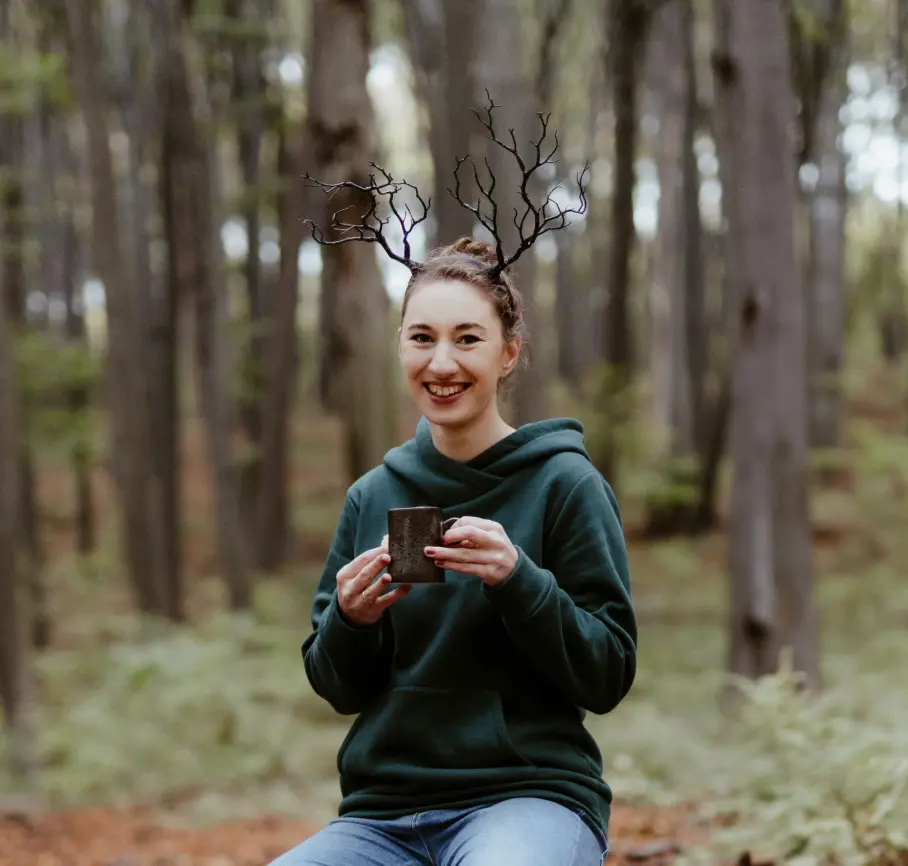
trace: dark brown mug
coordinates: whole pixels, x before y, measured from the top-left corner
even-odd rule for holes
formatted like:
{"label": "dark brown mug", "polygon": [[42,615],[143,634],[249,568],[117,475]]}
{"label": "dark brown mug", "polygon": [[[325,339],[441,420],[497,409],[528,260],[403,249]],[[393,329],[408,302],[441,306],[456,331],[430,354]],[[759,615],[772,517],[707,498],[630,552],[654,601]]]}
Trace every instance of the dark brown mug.
{"label": "dark brown mug", "polygon": [[444,571],[424,551],[425,547],[442,545],[443,534],[456,522],[457,518],[442,519],[442,509],[431,506],[418,506],[388,509],[388,527],[390,563],[388,570],[394,584],[441,583],[445,582]]}

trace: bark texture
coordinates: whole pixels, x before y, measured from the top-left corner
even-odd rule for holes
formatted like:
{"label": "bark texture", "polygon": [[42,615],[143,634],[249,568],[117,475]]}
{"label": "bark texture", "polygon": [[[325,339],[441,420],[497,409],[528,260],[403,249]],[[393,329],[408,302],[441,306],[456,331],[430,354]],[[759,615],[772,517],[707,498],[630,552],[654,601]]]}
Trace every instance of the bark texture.
{"label": "bark texture", "polygon": [[649,50],[658,130],[655,143],[660,189],[657,236],[651,290],[652,329],[651,334],[654,413],[657,429],[667,434],[667,452],[674,457],[689,457],[698,452],[698,430],[702,426],[704,365],[703,348],[707,340],[702,289],[699,196],[699,177],[694,150],[697,98],[693,36],[693,9],[690,0],[675,0],[662,6],[654,16],[649,34]]}
{"label": "bark texture", "polygon": [[258,567],[272,571],[282,563],[288,547],[290,530],[289,485],[290,474],[288,449],[294,390],[299,362],[299,338],[297,320],[300,287],[299,282],[298,253],[306,230],[300,214],[308,212],[305,187],[298,183],[305,139],[297,129],[288,126],[289,121],[285,118],[281,131],[278,150],[278,171],[280,186],[277,208],[280,231],[280,261],[272,312],[272,329],[264,360],[266,373],[263,378],[261,460],[254,526],[255,551]]}
{"label": "bark texture", "polygon": [[814,151],[811,159],[818,169],[817,182],[809,202],[810,240],[807,294],[808,303],[809,401],[810,444],[820,447],[835,447],[841,444],[843,405],[842,382],[845,341],[845,258],[846,224],[848,194],[845,180],[847,160],[841,141],[842,127],[839,112],[847,94],[844,59],[841,55],[841,46],[831,46],[833,66],[820,89],[813,139]]}
{"label": "bark texture", "polygon": [[[329,314],[322,317],[322,339],[327,341],[328,353],[325,357],[325,392],[330,409],[344,420],[347,474],[351,481],[379,463],[394,437],[390,388],[391,340],[389,300],[383,286],[373,244],[351,243],[322,247],[322,302]],[[368,3],[363,0],[314,0],[311,27],[308,133],[312,148],[310,175],[326,182],[349,180],[368,185],[369,161],[374,158],[376,147],[373,114],[366,83],[371,43]],[[353,214],[364,214],[372,199],[347,188],[329,201],[319,195],[312,210],[316,223],[329,229],[332,213],[350,207]]]}
{"label": "bark texture", "polygon": [[149,397],[143,351],[145,343],[120,232],[122,227],[111,153],[104,95],[102,43],[99,34],[96,4],[88,0],[66,0],[70,62],[74,88],[84,121],[91,193],[93,259],[105,288],[108,349],[108,386],[113,434],[113,461],[122,507],[127,563],[138,606],[145,613],[164,613],[164,582],[160,554],[161,546],[155,523],[157,493],[154,480],[154,465],[147,416]]}
{"label": "bark texture", "polygon": [[[445,244],[473,233],[473,216],[448,194],[456,159],[470,151],[476,125],[471,109],[475,108],[476,50],[480,5],[478,0],[405,0],[401,3],[408,43],[416,72],[417,89],[428,110],[428,138],[433,164],[432,220],[435,228],[432,244]],[[471,195],[464,172],[464,194]]]}
{"label": "bark texture", "polygon": [[168,211],[165,215],[165,229],[171,253],[171,279],[175,272],[180,296],[193,299],[195,331],[194,340],[200,397],[214,476],[218,548],[232,609],[245,609],[251,604],[251,585],[246,536],[241,518],[237,472],[232,460],[231,439],[235,418],[229,392],[229,358],[227,354],[227,322],[226,289],[218,250],[216,210],[214,204],[215,170],[205,130],[208,116],[202,89],[194,86],[180,12],[173,0],[156,0],[156,24],[162,48],[161,91],[164,95],[163,150]]}
{"label": "bark texture", "polygon": [[792,91],[788,29],[783,4],[758,0],[716,0],[717,37],[714,64],[723,148],[720,154],[732,183],[728,187],[729,277],[733,284],[737,328],[732,390],[731,447],[733,470],[730,522],[731,609],[729,667],[736,674],[753,677],[775,671],[782,647],[791,647],[795,667],[804,673],[809,686],[819,685],[819,655],[813,597],[811,538],[808,505],[807,395],[804,303],[795,255],[794,217],[796,153],[791,133],[795,109]]}
{"label": "bark texture", "polygon": [[[520,3],[515,0],[485,0],[481,11],[478,74],[478,104],[486,105],[485,90],[499,106],[492,115],[497,135],[503,140],[509,141],[508,131],[512,130],[520,153],[528,164],[533,164],[531,142],[540,135],[533,89],[525,72]],[[541,351],[534,353],[532,349],[534,340],[541,342],[542,323],[536,288],[536,264],[532,249],[510,270],[525,301],[525,318],[529,339],[524,358],[524,367],[510,377],[508,403],[513,409],[512,423],[519,425],[547,417],[547,376]],[[525,208],[520,199],[521,170],[513,156],[486,139],[476,144],[476,153],[485,153],[496,180],[494,193],[499,215],[499,231],[507,253],[519,246],[519,233],[510,215],[523,212]],[[533,196],[541,203],[538,186],[534,183]],[[482,132],[479,123],[473,125]]]}
{"label": "bark texture", "polygon": [[650,15],[647,5],[640,0],[614,0],[606,5],[608,44],[607,62],[610,76],[614,117],[614,143],[613,184],[610,215],[610,232],[603,328],[603,356],[604,378],[602,392],[603,431],[596,455],[597,467],[617,487],[618,452],[620,439],[629,419],[629,399],[634,358],[630,309],[631,268],[636,242],[633,207],[633,197],[636,180],[635,164],[638,141],[638,82],[641,56]]}

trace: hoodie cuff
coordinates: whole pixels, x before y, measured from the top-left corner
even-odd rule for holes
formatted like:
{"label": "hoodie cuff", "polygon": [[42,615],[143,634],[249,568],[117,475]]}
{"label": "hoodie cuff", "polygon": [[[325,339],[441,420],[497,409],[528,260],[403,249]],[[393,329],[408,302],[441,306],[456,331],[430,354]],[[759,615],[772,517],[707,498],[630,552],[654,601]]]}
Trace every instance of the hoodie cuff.
{"label": "hoodie cuff", "polygon": [[355,655],[359,657],[379,650],[382,643],[382,625],[380,620],[376,623],[368,625],[359,625],[348,619],[339,608],[336,591],[323,614],[319,627],[319,637],[327,653],[334,656]]}
{"label": "hoodie cuff", "polygon": [[500,584],[494,587],[484,586],[484,593],[489,602],[504,616],[522,620],[532,617],[556,585],[554,576],[549,572],[538,567],[518,545],[518,561],[512,573]]}

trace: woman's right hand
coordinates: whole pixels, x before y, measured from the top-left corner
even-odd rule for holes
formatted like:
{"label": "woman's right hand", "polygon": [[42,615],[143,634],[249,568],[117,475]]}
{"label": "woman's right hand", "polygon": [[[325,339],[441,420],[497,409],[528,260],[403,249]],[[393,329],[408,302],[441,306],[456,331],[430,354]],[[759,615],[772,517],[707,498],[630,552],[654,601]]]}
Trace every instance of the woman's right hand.
{"label": "woman's right hand", "polygon": [[338,604],[344,616],[357,625],[367,626],[378,622],[386,609],[406,595],[413,586],[407,584],[397,587],[389,592],[385,592],[392,579],[390,573],[377,577],[391,560],[388,551],[386,535],[381,546],[364,552],[342,568],[337,574],[337,582]]}

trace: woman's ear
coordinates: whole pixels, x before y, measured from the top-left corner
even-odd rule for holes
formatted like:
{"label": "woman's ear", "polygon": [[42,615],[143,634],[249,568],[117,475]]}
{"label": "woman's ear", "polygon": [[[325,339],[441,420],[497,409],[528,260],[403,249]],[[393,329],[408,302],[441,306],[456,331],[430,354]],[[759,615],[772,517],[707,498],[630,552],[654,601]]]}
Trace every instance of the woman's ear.
{"label": "woman's ear", "polygon": [[519,359],[521,350],[522,342],[520,337],[516,337],[515,339],[506,343],[504,350],[504,362],[502,374],[502,378],[507,377],[514,369]]}

